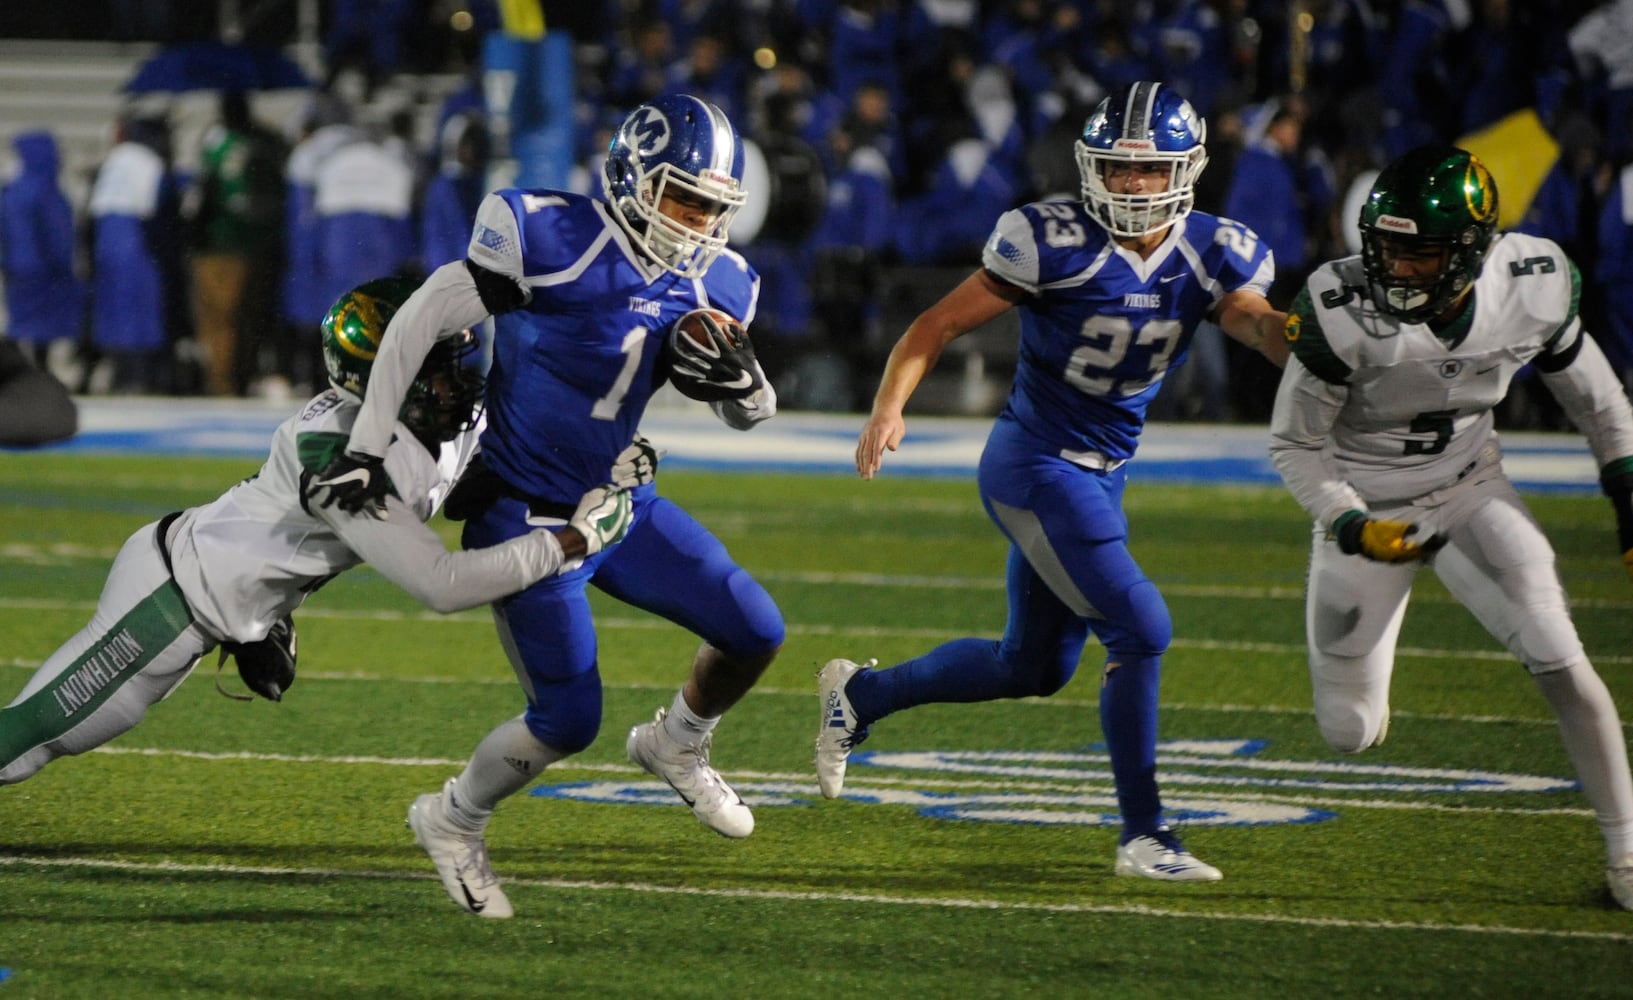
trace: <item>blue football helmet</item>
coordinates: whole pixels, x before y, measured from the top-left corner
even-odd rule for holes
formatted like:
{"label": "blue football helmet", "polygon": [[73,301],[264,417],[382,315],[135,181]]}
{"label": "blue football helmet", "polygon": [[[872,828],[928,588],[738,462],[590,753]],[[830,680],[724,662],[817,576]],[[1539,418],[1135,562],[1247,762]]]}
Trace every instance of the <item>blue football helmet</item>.
{"label": "blue football helmet", "polygon": [[[731,221],[747,198],[743,188],[744,150],[742,140],[723,112],[712,104],[689,95],[666,95],[639,106],[627,117],[611,141],[604,167],[603,186],[614,216],[636,246],[668,270],[685,278],[701,278],[726,244]],[[706,227],[697,230],[659,212],[660,203],[666,195],[709,206]]]}
{"label": "blue football helmet", "polygon": [[[1186,99],[1158,82],[1139,82],[1114,89],[1089,116],[1074,149],[1082,183],[1082,197],[1093,217],[1115,237],[1137,238],[1159,230],[1188,215],[1194,204],[1194,187],[1207,162],[1205,123]],[[1168,164],[1167,190],[1152,194],[1119,194],[1109,191],[1104,182],[1107,169],[1154,162]]]}

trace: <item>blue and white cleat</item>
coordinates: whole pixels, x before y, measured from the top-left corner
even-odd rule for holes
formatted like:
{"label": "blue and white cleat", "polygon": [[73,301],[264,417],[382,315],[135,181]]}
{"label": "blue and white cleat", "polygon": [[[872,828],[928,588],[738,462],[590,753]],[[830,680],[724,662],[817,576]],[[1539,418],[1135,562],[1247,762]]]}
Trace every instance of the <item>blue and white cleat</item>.
{"label": "blue and white cleat", "polygon": [[842,791],[849,753],[867,738],[869,729],[858,725],[858,719],[845,692],[849,681],[859,670],[875,668],[877,661],[872,659],[860,664],[844,659],[832,659],[818,673],[819,699],[823,710],[815,745],[815,765],[821,794],[827,798],[836,798]]}
{"label": "blue and white cleat", "polygon": [[1177,835],[1164,826],[1153,834],[1136,837],[1118,847],[1115,871],[1117,875],[1140,877],[1162,881],[1218,881],[1224,878],[1220,870],[1201,861],[1185,850]]}

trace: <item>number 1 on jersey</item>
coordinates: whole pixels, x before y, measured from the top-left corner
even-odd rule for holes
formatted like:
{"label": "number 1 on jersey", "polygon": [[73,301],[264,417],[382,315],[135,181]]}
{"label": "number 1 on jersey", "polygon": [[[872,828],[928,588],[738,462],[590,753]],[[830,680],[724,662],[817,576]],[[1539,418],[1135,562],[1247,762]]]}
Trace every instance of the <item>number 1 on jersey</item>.
{"label": "number 1 on jersey", "polygon": [[608,393],[595,402],[591,414],[594,419],[609,420],[615,419],[639,368],[648,330],[644,327],[636,327],[627,333],[620,348],[625,358],[621,369]]}

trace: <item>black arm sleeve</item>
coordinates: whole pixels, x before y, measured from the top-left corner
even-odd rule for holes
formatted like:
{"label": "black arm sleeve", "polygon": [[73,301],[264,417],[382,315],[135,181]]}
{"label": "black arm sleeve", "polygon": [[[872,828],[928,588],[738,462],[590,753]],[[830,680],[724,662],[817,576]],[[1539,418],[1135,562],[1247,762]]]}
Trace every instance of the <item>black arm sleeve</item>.
{"label": "black arm sleeve", "polygon": [[467,258],[464,263],[474,282],[483,305],[491,315],[499,315],[521,307],[530,299],[528,293],[511,278],[483,267]]}

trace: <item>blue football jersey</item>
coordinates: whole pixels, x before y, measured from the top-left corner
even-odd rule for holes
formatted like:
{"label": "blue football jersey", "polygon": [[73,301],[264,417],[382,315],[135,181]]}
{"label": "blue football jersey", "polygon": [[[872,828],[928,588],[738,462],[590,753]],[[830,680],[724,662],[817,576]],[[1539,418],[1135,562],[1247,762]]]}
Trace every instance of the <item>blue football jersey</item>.
{"label": "blue football jersey", "polygon": [[670,326],[681,314],[705,306],[728,312],[746,325],[753,320],[759,289],[759,277],[738,253],[724,251],[701,279],[684,279],[655,266],[630,244],[602,201],[560,191],[508,189],[489,194],[480,207],[468,254],[475,263],[515,278],[533,291],[529,305],[496,317],[493,362],[488,376],[487,429],[481,442],[485,462],[508,482],[534,497],[571,505],[586,490],[608,479],[613,460],[632,440],[650,398],[669,375],[661,351]]}
{"label": "blue football jersey", "polygon": [[1099,452],[1116,461],[1132,457],[1147,409],[1166,373],[1183,362],[1196,327],[1226,294],[1244,287],[1265,294],[1274,278],[1274,256],[1249,228],[1230,220],[1195,211],[1173,225],[1163,243],[1147,259],[1120,247],[1076,200],[1030,203],[1001,216],[983,251],[983,266],[1000,278],[1033,294],[1018,307],[1021,332],[1016,378],[1002,417],[1015,421],[1054,450]]}

